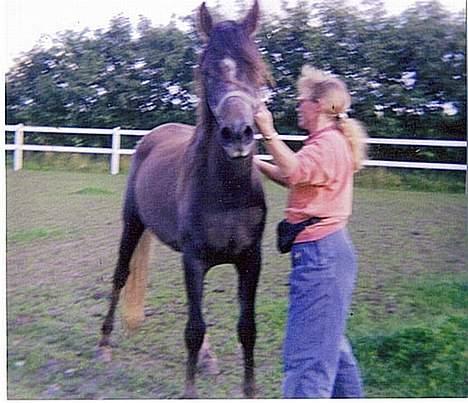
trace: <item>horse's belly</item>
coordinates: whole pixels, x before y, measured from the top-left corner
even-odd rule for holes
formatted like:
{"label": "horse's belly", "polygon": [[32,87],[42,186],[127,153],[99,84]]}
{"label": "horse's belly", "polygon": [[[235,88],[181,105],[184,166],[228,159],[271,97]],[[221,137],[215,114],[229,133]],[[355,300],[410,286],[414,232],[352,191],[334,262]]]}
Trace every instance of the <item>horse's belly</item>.
{"label": "horse's belly", "polygon": [[[175,204],[175,185],[169,180],[157,180],[153,177],[146,176],[144,179],[142,179],[137,190],[137,203],[140,217],[146,228],[148,228],[162,241],[172,246],[176,239],[177,219]],[[173,179],[168,177],[165,179]],[[158,173],[153,171],[151,173]]]}

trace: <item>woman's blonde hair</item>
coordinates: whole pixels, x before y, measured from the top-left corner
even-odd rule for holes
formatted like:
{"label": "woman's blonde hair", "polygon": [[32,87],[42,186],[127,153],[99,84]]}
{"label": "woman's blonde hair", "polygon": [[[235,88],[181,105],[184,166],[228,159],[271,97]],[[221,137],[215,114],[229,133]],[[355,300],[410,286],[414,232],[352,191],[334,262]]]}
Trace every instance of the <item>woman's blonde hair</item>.
{"label": "woman's blonde hair", "polygon": [[302,69],[297,85],[300,98],[315,101],[320,101],[323,113],[331,115],[335,119],[339,128],[348,139],[351,146],[355,171],[360,170],[367,155],[367,147],[366,143],[367,133],[365,128],[358,120],[349,118],[346,113],[351,105],[351,97],[345,83],[340,79],[327,74],[306,64]]}

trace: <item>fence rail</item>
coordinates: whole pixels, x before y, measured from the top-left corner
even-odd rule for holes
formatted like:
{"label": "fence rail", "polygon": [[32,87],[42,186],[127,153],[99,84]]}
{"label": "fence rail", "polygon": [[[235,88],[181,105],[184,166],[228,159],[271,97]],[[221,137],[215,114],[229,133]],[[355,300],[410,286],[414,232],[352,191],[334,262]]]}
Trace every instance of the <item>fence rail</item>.
{"label": "fence rail", "polygon": [[[32,126],[26,126],[22,124],[5,126],[5,132],[15,132],[14,144],[5,144],[5,151],[14,151],[14,170],[22,170],[23,162],[23,151],[59,152],[99,154],[110,154],[110,170],[111,174],[119,173],[120,155],[130,155],[134,153],[135,149],[121,149],[121,136],[142,136],[149,132],[145,130],[126,130],[119,127],[111,129],[62,127]],[[112,136],[112,147],[104,148],[37,145],[25,144],[24,133],[41,133],[87,135],[105,135]],[[435,163],[400,161],[372,160],[366,160],[363,165],[396,168],[406,168],[459,171],[466,171],[468,178],[467,164]],[[450,147],[467,148],[467,141],[443,140],[369,138],[366,143],[373,144],[413,146]],[[299,135],[280,135],[281,139],[289,141],[303,141],[307,136]],[[266,155],[260,155],[261,159],[269,160],[272,156]],[[257,139],[262,136],[256,134]],[[468,179],[466,187],[468,193]]]}

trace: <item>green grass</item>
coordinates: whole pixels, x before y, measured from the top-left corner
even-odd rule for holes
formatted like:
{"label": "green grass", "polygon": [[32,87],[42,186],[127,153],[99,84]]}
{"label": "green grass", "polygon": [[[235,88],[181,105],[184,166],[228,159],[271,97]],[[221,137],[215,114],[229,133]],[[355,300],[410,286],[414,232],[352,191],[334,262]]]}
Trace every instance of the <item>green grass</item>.
{"label": "green grass", "polygon": [[34,228],[26,230],[19,231],[8,234],[8,239],[13,242],[29,242],[37,240],[59,238],[64,235],[64,231],[59,229],[39,228]]}
{"label": "green grass", "polygon": [[353,344],[363,372],[368,393],[376,397],[463,397],[467,395],[468,391],[465,381],[467,370],[467,358],[465,343],[468,327],[468,320],[463,315],[453,316],[448,315],[441,323],[425,323],[418,326],[407,324],[392,332],[370,334],[356,338]]}
{"label": "green grass", "polygon": [[361,366],[368,392],[375,397],[464,397],[468,392],[465,381],[467,370],[467,353],[465,345],[468,329],[466,293],[468,286],[466,275],[456,275],[449,279],[443,279],[428,277],[413,281],[391,291],[397,295],[396,299],[401,308],[398,317],[391,315],[384,316],[376,321],[365,308],[356,307],[356,314],[351,318],[349,332]]}
{"label": "green grass", "polygon": [[[365,305],[356,306],[350,319],[348,331],[358,360],[362,369],[368,397],[462,397],[468,395],[468,389],[465,379],[468,369],[466,338],[468,334],[468,320],[466,316],[468,305],[466,298],[468,283],[457,276],[455,278],[441,282],[433,279],[407,284],[399,292],[402,296],[398,301],[408,311],[397,319],[391,316],[382,317],[377,320],[371,316]],[[274,343],[282,338],[287,312],[287,301],[281,300],[261,303],[258,309],[258,319],[264,325],[260,328],[268,333],[268,342]],[[408,291],[412,293],[411,298],[406,295]],[[279,376],[281,367],[277,371]]]}
{"label": "green grass", "polygon": [[[465,192],[465,182],[466,176],[465,172],[455,171],[436,171],[416,169],[407,169],[375,167],[367,167],[355,176],[355,186],[365,188],[413,191],[460,193]],[[25,154],[24,163],[24,169],[46,171],[67,171],[91,173],[109,173],[110,167],[110,156],[90,155],[67,153],[40,153],[30,152]],[[120,174],[127,175],[130,164],[130,156],[120,156]],[[12,168],[12,160],[10,156],[7,160],[7,167]]]}
{"label": "green grass", "polygon": [[115,192],[100,188],[92,187],[86,187],[74,192],[74,194],[85,195],[94,195],[98,196],[105,195],[111,195],[115,193]]}
{"label": "green grass", "polygon": [[[110,156],[106,155],[93,155],[78,153],[65,153],[43,152],[24,152],[23,169],[37,171],[70,171],[88,173],[110,173]],[[124,174],[128,173],[131,156],[120,156],[120,172]],[[13,160],[11,155],[7,155],[6,162],[7,168],[13,168]]]}
{"label": "green grass", "polygon": [[355,176],[355,184],[357,187],[381,189],[430,192],[463,193],[465,190],[465,183],[466,173],[457,171],[453,172],[407,169],[369,168],[364,169]]}
{"label": "green grass", "polygon": [[[183,336],[187,309],[180,255],[156,242],[153,250],[146,306],[151,312],[139,333],[126,338],[118,318],[113,334],[114,360],[107,366],[94,359],[101,324],[106,311],[121,229],[121,207],[126,175],[111,176],[107,173],[81,173],[62,171],[19,171],[7,173],[7,263],[8,397],[12,399],[166,399],[179,397],[183,386],[186,359]],[[350,232],[359,256],[359,275],[350,316],[348,334],[362,368],[366,397],[463,397],[467,395],[465,380],[466,373],[467,303],[466,196],[461,194],[377,189],[363,186],[356,189]],[[256,372],[260,398],[279,398],[282,373],[281,351],[287,308],[289,256],[279,255],[275,247],[275,226],[282,216],[286,195],[281,187],[265,182],[269,209],[263,245],[263,266],[257,297],[257,317]],[[205,278],[204,312],[212,346],[218,357],[222,373],[215,378],[199,375],[197,382],[201,398],[241,398],[241,359],[235,330],[238,318],[237,275],[232,266],[224,265],[212,269]]]}

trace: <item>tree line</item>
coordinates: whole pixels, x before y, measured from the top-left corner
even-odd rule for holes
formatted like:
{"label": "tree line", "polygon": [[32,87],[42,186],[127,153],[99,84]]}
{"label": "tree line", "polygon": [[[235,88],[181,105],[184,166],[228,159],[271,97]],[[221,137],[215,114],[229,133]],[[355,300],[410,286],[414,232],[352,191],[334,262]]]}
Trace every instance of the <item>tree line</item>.
{"label": "tree line", "polygon": [[[278,130],[282,133],[298,133],[295,115],[295,82],[302,66],[308,63],[342,77],[350,88],[353,98],[353,108],[350,115],[364,121],[371,137],[387,137],[464,139],[466,135],[466,57],[465,14],[447,11],[438,1],[418,2],[399,15],[387,15],[382,0],[363,0],[358,10],[342,0],[299,1],[293,7],[284,2],[279,15],[265,15],[257,36],[258,46],[271,71],[272,85],[267,91],[269,95],[268,105],[274,113]],[[194,75],[202,43],[197,34],[195,17],[191,15],[183,18],[188,28],[180,29],[174,20],[165,26],[153,26],[149,18],[141,17],[137,26],[133,27],[129,19],[120,15],[111,20],[107,29],[62,32],[56,35],[53,46],[47,48],[39,45],[22,55],[6,75],[6,124],[24,123],[33,125],[148,129],[169,121],[195,123],[197,102]],[[374,156],[385,153],[387,158],[418,158],[459,162],[465,158],[464,152],[453,150],[406,148],[393,147],[383,150],[373,147]],[[85,139],[81,136],[67,140],[76,143],[100,146],[105,139],[97,136]],[[245,9],[243,0],[237,0],[239,9]],[[40,141],[53,142],[49,136]]]}

